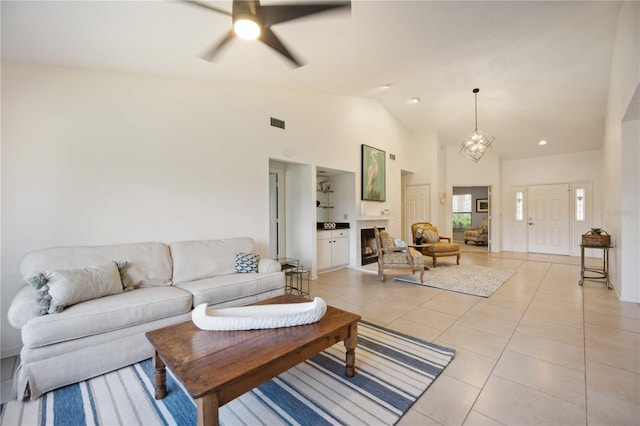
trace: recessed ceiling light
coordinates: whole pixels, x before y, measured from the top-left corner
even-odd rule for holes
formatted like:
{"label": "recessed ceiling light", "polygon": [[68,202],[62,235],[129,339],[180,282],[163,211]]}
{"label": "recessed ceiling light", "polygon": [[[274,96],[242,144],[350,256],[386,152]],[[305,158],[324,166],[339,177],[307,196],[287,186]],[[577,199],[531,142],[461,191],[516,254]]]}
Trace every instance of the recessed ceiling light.
{"label": "recessed ceiling light", "polygon": [[545,140],[541,140],[537,143],[539,146],[543,146],[547,144],[547,141]]}
{"label": "recessed ceiling light", "polygon": [[412,104],[416,104],[420,102],[422,100],[418,97],[414,97],[410,99]]}

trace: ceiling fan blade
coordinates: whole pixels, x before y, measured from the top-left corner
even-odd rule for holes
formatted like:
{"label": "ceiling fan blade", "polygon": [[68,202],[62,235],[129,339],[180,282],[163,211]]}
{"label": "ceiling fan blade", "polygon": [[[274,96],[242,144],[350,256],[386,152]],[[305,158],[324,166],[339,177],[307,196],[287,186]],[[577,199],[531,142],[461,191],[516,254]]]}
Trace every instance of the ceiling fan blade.
{"label": "ceiling fan blade", "polygon": [[298,67],[305,65],[293,56],[293,55],[273,32],[270,28],[263,28],[262,32],[259,38],[261,41],[285,57]]}
{"label": "ceiling fan blade", "polygon": [[315,14],[334,9],[343,8],[351,9],[351,1],[343,1],[339,2],[335,2],[311,4],[277,5],[261,5],[259,11],[259,16],[263,25],[267,27],[273,25],[284,22]]}
{"label": "ceiling fan blade", "polygon": [[195,6],[207,9],[208,10],[228,16],[232,16],[232,13],[227,11],[207,4],[201,3],[197,1],[191,0],[182,0],[186,3]]}
{"label": "ceiling fan blade", "polygon": [[215,57],[219,52],[229,41],[235,37],[235,33],[232,28],[219,42],[204,53],[201,58],[212,62]]}

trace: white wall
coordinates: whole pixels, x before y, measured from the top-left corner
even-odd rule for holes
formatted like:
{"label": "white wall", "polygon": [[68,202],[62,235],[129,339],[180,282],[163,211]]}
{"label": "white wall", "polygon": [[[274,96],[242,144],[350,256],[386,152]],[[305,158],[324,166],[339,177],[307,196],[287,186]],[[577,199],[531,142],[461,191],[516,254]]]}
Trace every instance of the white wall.
{"label": "white wall", "polygon": [[[269,246],[269,158],[350,171],[360,175],[360,144],[365,143],[390,152],[404,152],[400,148],[408,139],[406,130],[377,102],[372,100],[252,88],[116,73],[11,63],[2,63],[2,276],[1,281],[2,357],[19,350],[19,333],[6,323],[8,306],[22,280],[18,273],[18,261],[28,251],[52,246],[91,245],[143,241],[173,241],[193,239],[252,236],[260,252],[267,255]],[[286,120],[286,131],[268,126],[270,116]],[[314,194],[309,199],[309,230],[315,228]],[[392,192],[389,204],[391,209],[400,211],[400,200]],[[399,180],[399,166],[390,168],[398,177],[390,176],[389,183]],[[315,190],[314,179],[308,179],[309,193]]]}
{"label": "white wall", "polygon": [[640,292],[638,280],[622,281],[622,266],[634,268],[636,278],[638,274],[638,257],[632,257],[633,251],[622,251],[617,244],[626,233],[626,226],[637,229],[640,216],[636,206],[624,223],[622,219],[624,210],[622,202],[623,197],[637,197],[637,192],[640,185],[636,174],[627,172],[622,160],[625,149],[624,144],[638,144],[637,140],[622,140],[622,123],[640,83],[640,2],[623,2],[620,11],[612,64],[605,124],[605,137],[603,153],[604,183],[604,208],[606,213],[603,225],[605,229],[611,233],[615,248],[611,250],[610,265],[611,281],[622,300],[640,302]]}
{"label": "white wall", "polygon": [[[510,194],[513,187],[535,185],[583,182],[590,182],[592,190],[591,195],[591,202],[586,206],[589,210],[587,217],[588,227],[600,227],[602,223],[602,195],[601,150],[596,150],[579,153],[548,156],[517,160],[503,161],[502,166],[502,181],[505,194]],[[503,250],[508,251],[514,250],[512,234],[514,223],[514,214],[513,199],[508,195],[503,198],[502,210],[504,214],[503,221]],[[572,237],[571,255],[580,256],[579,241]]]}

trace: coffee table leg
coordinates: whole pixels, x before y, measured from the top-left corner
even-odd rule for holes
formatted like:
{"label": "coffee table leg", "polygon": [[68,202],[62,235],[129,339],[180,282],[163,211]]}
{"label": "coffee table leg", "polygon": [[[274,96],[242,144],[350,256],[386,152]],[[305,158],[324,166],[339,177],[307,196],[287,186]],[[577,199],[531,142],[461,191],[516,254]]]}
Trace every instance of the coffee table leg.
{"label": "coffee table leg", "polygon": [[200,398],[196,399],[197,411],[197,426],[216,426],[219,424],[218,413],[218,399],[216,393],[207,394]]}
{"label": "coffee table leg", "polygon": [[344,340],[344,344],[346,348],[346,364],[345,375],[348,377],[353,377],[355,374],[355,350],[357,342],[357,324],[354,324],[349,327],[349,336]]}
{"label": "coffee table leg", "polygon": [[155,374],[154,373],[155,396],[156,400],[162,399],[167,394],[166,381],[166,368],[164,363],[160,357],[157,351],[154,351],[153,358],[153,363]]}

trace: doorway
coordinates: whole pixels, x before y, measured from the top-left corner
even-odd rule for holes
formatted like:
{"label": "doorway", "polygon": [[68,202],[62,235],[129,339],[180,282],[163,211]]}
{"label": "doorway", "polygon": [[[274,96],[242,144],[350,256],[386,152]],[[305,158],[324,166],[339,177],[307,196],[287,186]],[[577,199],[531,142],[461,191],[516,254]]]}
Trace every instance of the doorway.
{"label": "doorway", "polygon": [[[461,248],[465,246],[469,250],[477,250],[486,251],[490,250],[491,205],[490,200],[491,191],[489,186],[454,186],[452,190],[452,240],[457,243],[461,244]],[[485,219],[487,220],[489,236],[486,245],[480,245],[470,241],[466,246],[464,240],[465,231],[470,228],[480,227]]]}
{"label": "doorway", "polygon": [[281,169],[270,169],[269,174],[269,233],[270,237],[269,252],[270,259],[276,259],[280,257],[284,257],[285,249],[284,198],[284,171]]}

